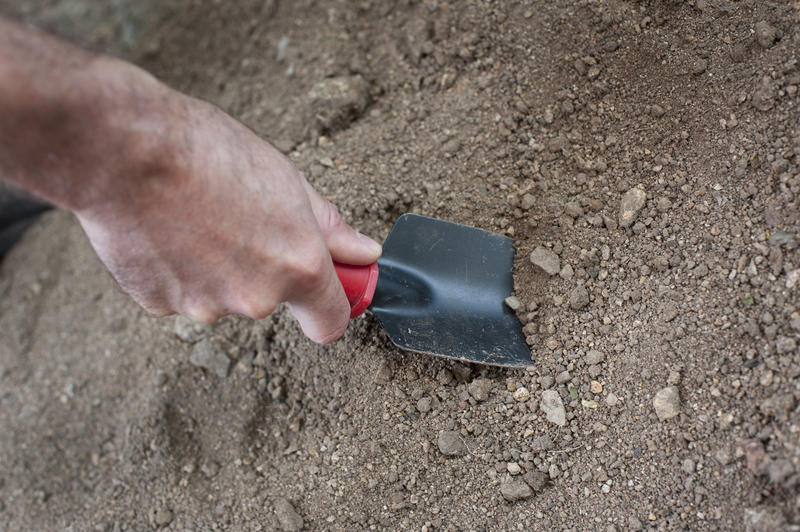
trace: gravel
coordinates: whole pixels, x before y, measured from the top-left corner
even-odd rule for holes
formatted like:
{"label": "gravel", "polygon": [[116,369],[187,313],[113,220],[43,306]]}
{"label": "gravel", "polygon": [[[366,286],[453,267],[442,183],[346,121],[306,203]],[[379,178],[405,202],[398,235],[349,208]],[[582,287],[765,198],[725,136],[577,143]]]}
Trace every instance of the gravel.
{"label": "gravel", "polygon": [[588,365],[596,365],[601,363],[605,358],[604,353],[596,349],[592,349],[587,352],[584,358],[585,363]]}
{"label": "gravel", "polygon": [[485,401],[488,399],[492,384],[490,380],[481,378],[472,381],[467,387],[468,393],[477,401]]}
{"label": "gravel", "polygon": [[569,295],[569,303],[570,307],[574,310],[578,310],[582,309],[587,306],[590,302],[590,298],[588,292],[584,286],[578,286],[571,291]]}
{"label": "gravel", "polygon": [[447,456],[460,456],[465,454],[469,451],[460,434],[456,431],[444,431],[439,434],[437,442],[438,447],[441,453]]}
{"label": "gravel", "polygon": [[220,377],[227,377],[230,371],[231,365],[231,360],[226,353],[216,346],[208,339],[204,339],[193,346],[190,356],[190,362],[196,366],[203,368]]}
{"label": "gravel", "polygon": [[646,199],[646,194],[641,188],[632,188],[625,193],[621,199],[619,213],[619,226],[623,228],[628,228],[635,222],[640,212],[645,205]]}
{"label": "gravel", "polygon": [[764,49],[772,47],[778,38],[778,30],[768,22],[763,20],[756,23],[754,30],[756,42]]}
{"label": "gravel", "polygon": [[561,271],[560,258],[554,252],[546,248],[539,246],[530,254],[530,262],[537,266],[543,270],[548,274],[552,276],[556,275]]}
{"label": "gravel", "polygon": [[676,416],[680,413],[680,401],[678,388],[674,386],[669,386],[658,391],[653,401],[653,405],[658,418],[662,421],[670,419]]}
{"label": "gravel", "polygon": [[566,412],[562,401],[557,391],[553,390],[546,390],[542,392],[542,397],[540,407],[545,414],[548,421],[557,425],[562,426],[566,425]]}
{"label": "gravel", "polygon": [[303,529],[304,525],[304,520],[297,512],[295,508],[288,499],[282,497],[275,500],[274,506],[274,510],[279,523],[282,530],[289,532],[299,531]]}
{"label": "gravel", "polygon": [[514,502],[529,498],[533,495],[533,491],[529,485],[521,479],[513,478],[509,478],[501,483],[500,490],[503,497],[510,502]]}

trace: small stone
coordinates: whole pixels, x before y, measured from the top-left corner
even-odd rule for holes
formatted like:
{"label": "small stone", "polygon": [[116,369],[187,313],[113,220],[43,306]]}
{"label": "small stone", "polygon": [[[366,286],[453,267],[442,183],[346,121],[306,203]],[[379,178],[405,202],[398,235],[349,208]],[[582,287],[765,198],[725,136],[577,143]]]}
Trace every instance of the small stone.
{"label": "small stone", "polygon": [[553,450],[554,446],[554,442],[547,434],[542,436],[538,437],[532,442],[532,449],[537,452]]}
{"label": "small stone", "polygon": [[346,127],[363,113],[369,102],[369,85],[363,77],[356,75],[329,78],[321,81],[313,86],[308,96],[313,114],[322,130],[338,130]]}
{"label": "small stone", "polygon": [[452,372],[445,368],[441,368],[437,374],[436,379],[438,383],[444,386],[448,385],[453,382],[454,378]]}
{"label": "small stone", "polygon": [[213,345],[209,339],[204,339],[193,346],[190,356],[190,363],[208,370],[220,377],[227,377],[229,373],[231,365],[231,360],[223,351]]}
{"label": "small stone", "polygon": [[518,310],[521,306],[521,303],[518,297],[514,296],[507,296],[504,301],[507,306],[512,310],[514,311]]}
{"label": "small stone", "polygon": [[633,516],[632,516],[628,518],[628,523],[629,529],[633,532],[637,532],[641,530],[642,530],[643,526],[642,522],[637,518]]}
{"label": "small stone", "polygon": [[760,21],[755,26],[755,39],[762,48],[770,48],[778,38],[778,30],[767,22],[765,21]]}
{"label": "small stone", "polygon": [[570,264],[565,264],[561,270],[560,274],[560,277],[566,280],[570,280],[573,278],[574,274],[574,270]]}
{"label": "small stone", "polygon": [[520,474],[521,472],[521,468],[517,462],[510,462],[508,463],[507,464],[507,469],[510,474],[515,476]]}
{"label": "small stone", "polygon": [[417,410],[421,413],[428,413],[431,409],[431,401],[430,397],[423,397],[418,400],[417,405]]}
{"label": "small stone", "polygon": [[157,527],[162,528],[168,526],[172,522],[173,518],[173,513],[170,509],[161,507],[157,510],[154,516],[154,520]]}
{"label": "small stone", "polygon": [[539,492],[543,490],[547,485],[549,483],[549,479],[548,475],[541,471],[536,470],[532,470],[523,475],[523,479],[528,486],[535,492]]}
{"label": "small stone", "polygon": [[555,390],[546,390],[542,392],[542,398],[540,406],[541,409],[545,414],[548,421],[557,425],[562,426],[566,426],[566,414],[564,406],[560,396]]}
{"label": "small stone", "polygon": [[788,478],[794,474],[795,470],[792,462],[786,459],[776,459],[769,463],[766,469],[767,475],[772,483],[779,485],[783,484]]}
{"label": "small stone", "polygon": [[530,397],[530,393],[528,389],[524,387],[520,387],[514,391],[512,395],[514,399],[518,402],[526,402]]}
{"label": "small stone", "polygon": [[673,418],[680,413],[680,401],[678,388],[674,386],[670,386],[662,389],[656,394],[653,403],[658,418],[662,421]]}
{"label": "small stone", "polygon": [[613,392],[609,392],[606,397],[606,402],[609,406],[613,406],[612,407],[617,405],[619,401],[618,397]]}
{"label": "small stone", "polygon": [[599,394],[602,393],[603,387],[601,383],[597,381],[593,380],[590,384],[590,389],[591,393],[595,394]]}
{"label": "small stone", "polygon": [[550,375],[546,375],[541,377],[540,382],[542,388],[545,389],[552,387],[555,382],[554,376]]}
{"label": "small stone", "polygon": [[559,468],[556,464],[551,464],[549,467],[548,472],[550,479],[554,479],[558,478],[561,474],[561,470]]}
{"label": "small stone", "polygon": [[196,343],[211,332],[211,326],[207,324],[198,323],[179,315],[174,317],[173,329],[173,333],[184,342],[191,343]]}
{"label": "small stone", "polygon": [[535,205],[536,201],[534,196],[526,192],[522,197],[520,201],[520,207],[524,210],[529,210]]}
{"label": "small stone", "polygon": [[439,434],[437,444],[441,453],[447,456],[458,456],[466,454],[468,450],[458,431],[444,431]]}
{"label": "small stone", "polygon": [[523,480],[511,478],[501,483],[500,490],[503,497],[510,502],[514,502],[528,498],[533,495],[532,489]]}
{"label": "small stone", "polygon": [[587,306],[590,302],[589,294],[585,287],[581,286],[578,286],[571,291],[569,295],[569,301],[570,307],[574,310],[579,310]]}
{"label": "small stone", "polygon": [[530,255],[530,261],[535,265],[539,267],[552,276],[558,274],[560,271],[560,258],[552,251],[539,245]]}
{"label": "small stone", "polygon": [[468,393],[477,401],[484,401],[488,399],[491,388],[491,382],[487,379],[474,379],[467,387]]}
{"label": "small stone", "polygon": [[289,531],[301,531],[304,525],[304,520],[297,512],[294,507],[288,499],[282,497],[275,500],[274,510],[282,530],[289,532]]}
{"label": "small stone", "polygon": [[642,190],[636,187],[627,191],[623,196],[620,204],[619,221],[620,227],[626,228],[631,226],[646,203],[646,193]]}
{"label": "small stone", "polygon": [[700,58],[693,62],[691,67],[693,75],[698,75],[702,74],[706,71],[708,67],[708,63],[706,59]]}
{"label": "small stone", "polygon": [[584,211],[580,204],[576,202],[570,202],[565,205],[564,211],[566,215],[574,219],[584,215]]}
{"label": "small stone", "polygon": [[604,353],[598,350],[591,350],[584,356],[585,363],[588,365],[594,365],[599,364],[605,359]]}
{"label": "small stone", "polygon": [[556,383],[561,384],[562,384],[566,383],[570,381],[572,377],[569,371],[565,370],[560,373],[556,376]]}
{"label": "small stone", "polygon": [[695,464],[693,460],[687,458],[687,459],[683,460],[681,468],[683,472],[687,474],[691,474],[695,472]]}

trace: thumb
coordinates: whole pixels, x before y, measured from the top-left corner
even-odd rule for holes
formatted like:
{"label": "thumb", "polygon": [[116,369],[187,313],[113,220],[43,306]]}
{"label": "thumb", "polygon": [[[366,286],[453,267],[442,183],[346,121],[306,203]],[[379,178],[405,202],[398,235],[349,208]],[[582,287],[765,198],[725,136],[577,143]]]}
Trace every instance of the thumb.
{"label": "thumb", "polygon": [[320,196],[307,181],[303,179],[313,212],[333,260],[340,263],[356,265],[366,265],[375,262],[381,254],[382,250],[381,245],[368,237],[356,231],[345,222],[334,205]]}
{"label": "thumb", "polygon": [[305,291],[298,298],[289,301],[289,310],[298,321],[305,335],[316,343],[327,344],[333,342],[344,334],[349,322],[350,307],[332,263],[329,258],[324,264],[319,283],[318,288]]}

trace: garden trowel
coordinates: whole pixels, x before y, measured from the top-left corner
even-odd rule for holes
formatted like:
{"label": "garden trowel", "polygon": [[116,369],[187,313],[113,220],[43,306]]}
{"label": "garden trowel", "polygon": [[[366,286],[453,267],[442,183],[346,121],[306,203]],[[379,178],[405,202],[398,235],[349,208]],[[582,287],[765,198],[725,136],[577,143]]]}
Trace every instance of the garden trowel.
{"label": "garden trowel", "polygon": [[413,214],[404,214],[396,222],[384,244],[382,258],[368,267],[334,264],[351,306],[351,317],[359,316],[367,307],[375,314],[393,343],[402,349],[482,364],[516,367],[532,365],[531,353],[523,334],[521,324],[515,314],[503,301],[513,290],[512,272],[514,253],[511,239],[479,229]]}

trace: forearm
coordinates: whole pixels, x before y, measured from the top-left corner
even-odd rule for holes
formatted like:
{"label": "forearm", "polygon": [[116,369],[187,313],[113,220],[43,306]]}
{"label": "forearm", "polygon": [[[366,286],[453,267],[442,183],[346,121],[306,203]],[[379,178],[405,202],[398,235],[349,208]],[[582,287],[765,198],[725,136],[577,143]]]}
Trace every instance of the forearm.
{"label": "forearm", "polygon": [[[116,59],[90,53],[59,40],[0,18],[0,158],[0,178],[71,210],[83,211],[101,204],[112,195],[118,197],[133,193],[148,176],[156,177],[162,173],[157,162],[167,160],[159,151],[170,121],[159,118],[159,111],[179,104],[172,92],[143,71]],[[130,172],[132,163],[151,166],[139,172]],[[127,175],[119,175],[122,167]]]}

